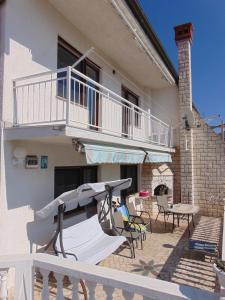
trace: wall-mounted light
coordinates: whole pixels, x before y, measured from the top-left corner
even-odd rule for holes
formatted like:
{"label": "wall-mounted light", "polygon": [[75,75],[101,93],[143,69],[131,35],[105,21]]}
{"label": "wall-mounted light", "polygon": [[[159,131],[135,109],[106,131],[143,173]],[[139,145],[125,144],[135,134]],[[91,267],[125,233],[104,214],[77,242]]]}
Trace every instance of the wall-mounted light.
{"label": "wall-mounted light", "polygon": [[25,159],[27,154],[26,149],[25,149],[21,147],[16,147],[13,152],[12,162],[14,166],[19,166],[24,165]]}

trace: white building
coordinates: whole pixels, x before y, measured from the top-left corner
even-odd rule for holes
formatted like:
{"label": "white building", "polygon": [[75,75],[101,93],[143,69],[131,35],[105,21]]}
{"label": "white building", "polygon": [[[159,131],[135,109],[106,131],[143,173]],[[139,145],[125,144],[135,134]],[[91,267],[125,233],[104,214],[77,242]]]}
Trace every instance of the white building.
{"label": "white building", "polygon": [[[75,264],[65,266],[54,257],[27,254],[35,251],[49,240],[56,225],[54,218],[45,222],[35,221],[35,212],[46,205],[57,196],[86,182],[106,181],[132,177],[132,186],[127,193],[132,194],[147,188],[153,197],[163,186],[175,202],[179,201],[199,204],[201,214],[223,216],[225,171],[224,164],[224,143],[202,119],[192,102],[191,61],[192,23],[175,27],[175,37],[178,48],[179,82],[177,73],[143,13],[137,0],[2,0],[0,4],[0,119],[1,123],[0,172],[0,256],[7,254],[26,253],[24,257],[15,259],[21,276],[31,281],[30,273],[33,267],[45,266],[48,271],[54,266],[69,275]],[[203,299],[203,294],[172,284],[144,279],[134,285],[135,277],[130,273],[124,280],[122,272],[118,278],[123,290],[135,293],[137,287],[149,300],[149,291],[159,299],[167,299],[167,294],[172,298],[186,299],[186,293],[194,299]],[[91,270],[77,263],[74,279],[80,279],[79,270],[83,269],[87,280],[92,280],[95,273],[98,283],[104,283],[120,273],[113,272]],[[7,268],[14,267],[13,262],[1,259],[0,286],[0,299],[7,299],[3,294]],[[86,218],[90,208],[79,208],[69,214],[66,221],[72,224]],[[199,126],[189,126],[188,116],[194,116]],[[215,299],[214,295],[208,295],[209,299]],[[118,287],[118,283],[113,283],[113,287]],[[215,201],[212,206],[212,194]]]}
{"label": "white building", "polygon": [[[2,129],[1,134],[1,180],[0,223],[2,229],[0,235],[0,254],[36,251],[35,245],[39,243],[39,232],[43,233],[43,229],[35,225],[34,212],[42,207],[56,196],[65,191],[74,188],[87,181],[101,181],[118,179],[124,176],[133,176],[132,192],[137,192],[141,187],[141,167],[147,151],[170,154],[174,152],[173,130],[178,127],[178,96],[177,75],[161,45],[149,26],[144,26],[136,14],[141,12],[137,4],[130,1],[101,1],[97,0],[63,1],[10,0],[1,2],[1,30],[0,34],[1,54],[0,68],[1,80],[0,92]],[[83,54],[88,55],[75,68],[71,67]],[[77,211],[74,217],[85,218],[85,212]],[[48,240],[51,230],[49,226],[49,232],[45,232]]]}

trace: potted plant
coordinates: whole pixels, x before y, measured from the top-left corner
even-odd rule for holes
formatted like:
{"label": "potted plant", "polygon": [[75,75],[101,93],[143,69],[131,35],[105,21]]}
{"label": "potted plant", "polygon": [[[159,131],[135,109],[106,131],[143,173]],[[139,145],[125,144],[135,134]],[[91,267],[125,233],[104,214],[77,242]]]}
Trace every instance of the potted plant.
{"label": "potted plant", "polygon": [[225,261],[218,259],[217,259],[213,265],[213,268],[218,277],[219,282],[221,287],[224,288],[225,288]]}

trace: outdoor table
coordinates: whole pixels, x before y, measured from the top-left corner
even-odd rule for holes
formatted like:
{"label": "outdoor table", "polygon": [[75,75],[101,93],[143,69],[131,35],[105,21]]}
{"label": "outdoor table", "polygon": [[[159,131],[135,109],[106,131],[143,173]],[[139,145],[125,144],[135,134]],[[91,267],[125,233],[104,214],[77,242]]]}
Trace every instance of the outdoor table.
{"label": "outdoor table", "polygon": [[174,230],[175,224],[175,215],[177,216],[177,220],[178,226],[179,228],[179,222],[180,216],[187,216],[188,226],[188,232],[190,237],[190,224],[189,226],[190,220],[190,216],[192,216],[192,219],[193,227],[195,227],[194,220],[194,215],[198,213],[199,211],[199,206],[190,204],[184,204],[180,203],[178,204],[174,204],[169,210],[169,212],[173,214],[173,224],[172,231]]}

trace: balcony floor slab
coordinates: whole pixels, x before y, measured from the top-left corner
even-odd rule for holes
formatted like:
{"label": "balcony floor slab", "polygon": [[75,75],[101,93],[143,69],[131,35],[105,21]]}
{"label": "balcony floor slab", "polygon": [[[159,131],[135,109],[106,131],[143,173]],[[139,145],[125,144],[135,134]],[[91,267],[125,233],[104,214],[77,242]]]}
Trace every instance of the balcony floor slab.
{"label": "balcony floor slab", "polygon": [[43,142],[56,143],[71,143],[71,139],[75,138],[81,140],[100,143],[107,143],[111,144],[124,146],[138,148],[143,148],[147,150],[151,150],[167,152],[173,153],[176,149],[164,146],[136,140],[128,139],[123,137],[97,132],[94,130],[89,130],[67,126],[64,124],[51,124],[53,125],[32,126],[10,127],[5,129],[5,140],[9,141],[22,140],[31,140]]}

